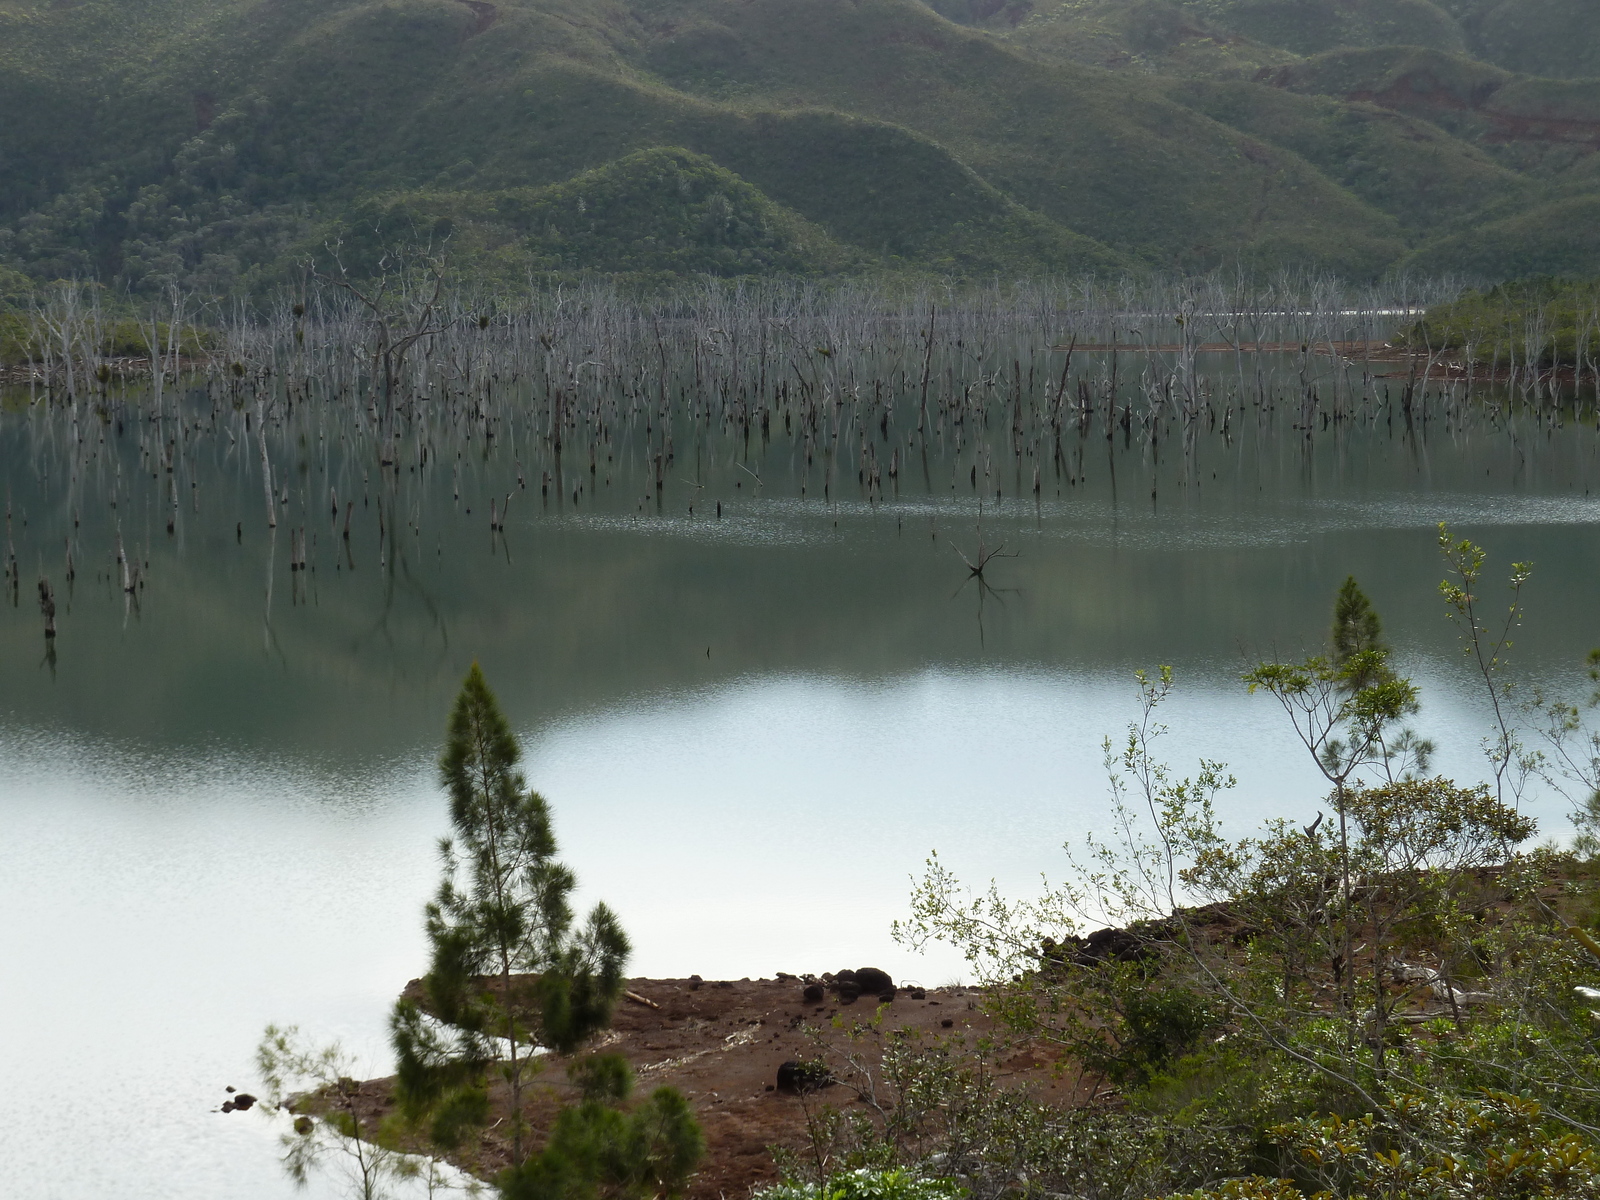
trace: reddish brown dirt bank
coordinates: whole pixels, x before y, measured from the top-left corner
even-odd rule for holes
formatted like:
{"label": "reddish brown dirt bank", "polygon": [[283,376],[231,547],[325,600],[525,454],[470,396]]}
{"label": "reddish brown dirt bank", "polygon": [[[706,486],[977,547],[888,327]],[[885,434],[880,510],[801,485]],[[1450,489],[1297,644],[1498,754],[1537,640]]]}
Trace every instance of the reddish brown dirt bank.
{"label": "reddish brown dirt bank", "polygon": [[[628,990],[658,1007],[627,1000],[619,1005],[612,1028],[597,1038],[592,1048],[625,1055],[637,1074],[640,1094],[666,1084],[683,1091],[702,1123],[709,1149],[688,1196],[693,1200],[733,1199],[776,1177],[771,1150],[775,1145],[798,1148],[804,1143],[807,1109],[860,1107],[864,1103],[846,1080],[805,1096],[776,1090],[778,1067],[786,1061],[822,1057],[837,1068],[846,1049],[876,1067],[877,1040],[868,1036],[852,1044],[845,1028],[835,1027],[835,1016],[846,1026],[871,1022],[880,1004],[867,995],[848,1006],[829,995],[823,1003],[804,1003],[800,980],[707,981],[634,979]],[[961,1038],[969,1046],[995,1028],[980,1008],[981,993],[974,988],[930,989],[921,1000],[902,990],[883,1010],[881,1032],[908,1028],[936,1036]],[[1001,1054],[1000,1077],[1032,1082],[1041,1096],[1070,1100],[1070,1086],[1053,1078],[1051,1059],[1033,1047],[1018,1045]],[[566,1059],[550,1056],[534,1087],[530,1115],[535,1130],[546,1125],[558,1105],[575,1097],[566,1077]],[[507,1145],[491,1130],[460,1156],[460,1165],[488,1179],[507,1164]],[[392,1108],[392,1078],[364,1083],[361,1090],[372,1116],[381,1116]],[[493,1098],[497,1117],[504,1112],[505,1097],[498,1086]],[[420,986],[414,980],[406,994],[418,996]]]}

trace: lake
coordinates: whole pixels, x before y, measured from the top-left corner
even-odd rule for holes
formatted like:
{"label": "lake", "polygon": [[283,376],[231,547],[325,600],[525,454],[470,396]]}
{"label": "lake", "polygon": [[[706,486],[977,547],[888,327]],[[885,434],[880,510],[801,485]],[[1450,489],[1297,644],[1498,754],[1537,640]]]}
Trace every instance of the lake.
{"label": "lake", "polygon": [[[651,432],[623,425],[605,458],[570,444],[558,471],[535,455],[531,433],[414,443],[384,469],[341,416],[304,401],[271,427],[275,529],[268,529],[249,406],[195,387],[157,416],[143,397],[49,406],[14,393],[0,415],[0,459],[19,584],[0,608],[0,983],[0,1128],[7,1130],[8,1185],[31,1197],[287,1197],[268,1120],[216,1111],[229,1085],[256,1090],[251,1053],[269,1020],[342,1040],[377,1072],[385,1070],[385,1017],[397,990],[426,967],[421,921],[447,819],[432,767],[459,679],[477,659],[524,740],[528,777],[547,797],[584,898],[612,903],[635,941],[634,974],[737,978],[874,964],[930,985],[963,975],[953,951],[911,955],[889,933],[929,852],[970,881],[1024,894],[1067,869],[1062,843],[1107,826],[1102,744],[1137,713],[1134,669],[1170,663],[1177,677],[1164,752],[1181,772],[1201,754],[1227,762],[1239,781],[1221,807],[1232,831],[1278,814],[1308,821],[1323,803],[1315,775],[1273,703],[1237,682],[1251,661],[1321,649],[1336,587],[1354,573],[1378,607],[1402,665],[1424,688],[1418,728],[1438,741],[1441,772],[1479,779],[1486,710],[1438,595],[1437,521],[1483,543],[1497,581],[1513,558],[1535,564],[1515,660],[1532,677],[1580,689],[1582,656],[1600,639],[1600,523],[1594,423],[1452,402],[1408,430],[1393,406],[1326,428],[1301,428],[1294,407],[1235,406],[1169,450],[1127,430],[1072,432],[1064,458],[1021,452],[1003,418],[917,441],[903,406],[864,458],[874,420],[828,473],[807,461],[813,444],[674,417],[675,450],[655,487]],[[1543,791],[1527,801],[1548,835],[1567,837],[1564,801]],[[60,633],[48,647],[35,589],[50,577]],[[1002,546],[977,580],[967,563]]]}

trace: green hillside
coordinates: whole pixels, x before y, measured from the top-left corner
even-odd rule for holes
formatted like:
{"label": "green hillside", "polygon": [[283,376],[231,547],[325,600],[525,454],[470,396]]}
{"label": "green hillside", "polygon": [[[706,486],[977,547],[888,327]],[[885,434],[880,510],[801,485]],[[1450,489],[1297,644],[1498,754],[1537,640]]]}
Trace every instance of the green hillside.
{"label": "green hillside", "polygon": [[[996,30],[1003,37],[1051,59],[1104,68],[1183,77],[1227,76],[1297,61],[1297,54],[1247,38],[1176,0],[1056,0],[1028,10],[1013,22],[1004,16],[979,23]],[[970,13],[947,8],[944,0],[933,6],[959,20],[970,18]]]}
{"label": "green hillside", "polygon": [[1340,102],[1328,97],[1299,95],[1239,80],[1186,80],[1175,85],[1168,94],[1215,119],[1269,143],[1295,151],[1331,179],[1374,208],[1394,215],[1414,237],[1466,220],[1493,205],[1516,204],[1534,192],[1532,183],[1479,147],[1452,136],[1434,124],[1367,102]]}
{"label": "green hillside", "polygon": [[359,202],[336,232],[343,263],[352,270],[371,270],[390,247],[423,246],[447,250],[453,263],[490,276],[529,265],[543,272],[582,272],[733,275],[838,271],[853,265],[853,256],[819,228],[774,203],[747,182],[705,158],[676,148],[640,151],[547,188],[492,191],[417,191]]}
{"label": "green hillside", "polygon": [[1600,275],[1600,196],[1588,195],[1550,203],[1429,242],[1403,259],[1400,267],[1416,272],[1435,273],[1455,272],[1482,279],[1505,280],[1544,275]]}
{"label": "green hillside", "polygon": [[[1301,267],[1369,278],[1402,264],[1513,275],[1526,255],[1555,271],[1589,269],[1591,254],[1562,220],[1600,192],[1600,80],[1573,77],[1600,28],[1561,0],[1062,0],[1037,6],[1020,0],[582,0],[0,0],[0,265],[40,279],[91,275],[137,294],[174,283],[212,293],[269,288],[336,237],[362,262],[396,241],[433,239],[466,268],[517,280],[528,271],[811,275],[887,269],[969,277],[1057,272]],[[1566,12],[1578,30],[1542,77],[1527,73],[1531,43],[1510,37],[1513,9],[1534,29]]]}
{"label": "green hillside", "polygon": [[1001,41],[944,22],[923,8],[893,0],[767,0],[755,4],[705,0],[657,9],[682,19],[671,36],[654,40],[647,62],[659,75],[686,90],[698,86],[696,46],[712,36],[731,50],[723,61],[748,64],[726,73],[722,89],[738,91],[740,104],[779,108],[831,105],[915,130],[936,141],[1021,204],[1064,225],[1164,267],[1206,267],[1232,258],[1273,263],[1288,255],[1312,265],[1353,272],[1376,270],[1400,243],[1393,222],[1329,183],[1294,154],[1252,145],[1233,131],[1165,99],[1142,81],[1085,69],[1067,70],[1013,52]]}
{"label": "green hillside", "polygon": [[1444,6],[1455,11],[1461,21],[1471,54],[1510,70],[1560,78],[1591,78],[1600,76],[1600,8],[1587,0],[1454,0]]}
{"label": "green hillside", "polygon": [[1189,6],[1247,38],[1307,55],[1342,47],[1401,45],[1423,46],[1449,52],[1466,52],[1466,39],[1459,23],[1445,8],[1428,0],[1199,0]]}
{"label": "green hillside", "polygon": [[1587,0],[1058,0],[1035,4],[1012,0],[1002,8],[995,0],[939,0],[932,6],[954,20],[996,28],[1038,26],[1076,27],[1079,31],[1126,25],[1125,48],[1144,53],[1186,29],[1188,40],[1207,39],[1234,47],[1253,46],[1243,55],[1265,58],[1267,49],[1307,56],[1340,49],[1412,46],[1466,56],[1518,73],[1560,78],[1600,77],[1600,7]]}

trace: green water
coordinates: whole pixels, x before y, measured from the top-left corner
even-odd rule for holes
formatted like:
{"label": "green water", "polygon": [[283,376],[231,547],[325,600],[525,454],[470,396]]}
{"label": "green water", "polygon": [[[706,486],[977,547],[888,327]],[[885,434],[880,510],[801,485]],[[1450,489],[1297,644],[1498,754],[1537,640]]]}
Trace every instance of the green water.
{"label": "green water", "polygon": [[[136,422],[137,407],[80,428],[36,405],[0,417],[0,444],[19,579],[0,612],[0,709],[12,722],[188,746],[216,739],[293,755],[382,758],[427,742],[465,665],[480,657],[512,709],[533,725],[633,696],[765,674],[816,672],[887,679],[932,666],[1114,670],[1145,661],[1216,662],[1279,648],[1292,654],[1320,635],[1328,595],[1354,572],[1386,613],[1401,650],[1447,655],[1451,636],[1428,592],[1440,572],[1428,531],[1441,519],[1481,534],[1492,551],[1538,564],[1526,652],[1553,665],[1587,642],[1592,555],[1587,554],[1596,435],[1590,425],[1458,413],[1407,432],[1387,419],[1304,438],[1289,411],[1251,411],[1155,449],[1118,431],[1071,436],[1055,462],[1008,454],[1004,428],[954,430],[922,451],[902,428],[872,439],[877,460],[902,457],[899,474],[876,492],[852,479],[854,460],[806,465],[800,442],[678,432],[676,454],[657,492],[642,437],[590,472],[586,454],[566,451],[560,475],[526,460],[530,447],[459,440],[423,467],[384,471],[369,453],[335,444],[336,424],[302,416],[273,432],[275,529],[268,527],[254,443],[238,412],[209,412],[192,396],[187,418]],[[48,655],[35,589],[45,575],[57,595],[59,636]],[[123,594],[118,540],[139,573],[134,595]],[[979,581],[967,570],[982,549],[1002,549]],[[490,510],[511,495],[503,533],[490,530]],[[302,531],[306,571],[290,569]],[[167,471],[162,443],[182,444]]]}

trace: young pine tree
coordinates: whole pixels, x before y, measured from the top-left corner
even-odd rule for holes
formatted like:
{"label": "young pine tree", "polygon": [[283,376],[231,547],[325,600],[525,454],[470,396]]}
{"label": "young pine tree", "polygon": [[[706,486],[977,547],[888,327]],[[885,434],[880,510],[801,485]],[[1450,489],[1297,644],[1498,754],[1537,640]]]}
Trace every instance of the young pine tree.
{"label": "young pine tree", "polygon": [[1337,668],[1352,672],[1351,690],[1356,691],[1377,681],[1386,665],[1388,649],[1383,640],[1380,618],[1353,576],[1348,576],[1336,595],[1330,642],[1332,665]]}
{"label": "young pine tree", "polygon": [[574,873],[558,862],[547,803],[517,771],[521,750],[476,662],[465,679],[449,719],[447,743],[440,760],[440,780],[448,792],[454,837],[440,843],[445,875],[425,917],[432,962],[423,982],[430,1019],[414,1001],[400,1000],[390,1023],[398,1064],[398,1091],[404,1110],[414,1119],[428,1118],[433,1140],[449,1147],[488,1116],[488,1073],[497,1066],[509,1092],[512,1163],[519,1166],[526,1156],[523,1093],[535,1069],[531,1051],[538,1046],[568,1052],[608,1022],[620,994],[629,943],[612,911],[598,903],[582,926],[576,927],[568,899],[575,885]]}

